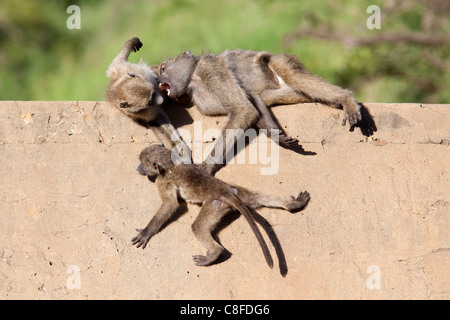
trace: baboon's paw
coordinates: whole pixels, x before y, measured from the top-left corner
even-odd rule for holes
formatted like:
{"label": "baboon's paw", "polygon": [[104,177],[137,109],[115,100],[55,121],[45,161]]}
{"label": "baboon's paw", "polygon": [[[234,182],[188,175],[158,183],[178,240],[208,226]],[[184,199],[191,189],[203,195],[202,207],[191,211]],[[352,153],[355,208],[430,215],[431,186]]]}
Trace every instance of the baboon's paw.
{"label": "baboon's paw", "polygon": [[347,122],[347,120],[350,126],[356,125],[358,122],[362,120],[361,111],[358,109],[351,112],[347,112],[345,113],[342,121],[342,125],[345,126]]}
{"label": "baboon's paw", "polygon": [[289,211],[294,212],[299,210],[305,207],[308,202],[309,202],[310,198],[310,194],[306,191],[301,191],[303,192],[300,192],[296,199],[292,196],[290,196],[291,202],[288,207]]}
{"label": "baboon's paw", "polygon": [[143,45],[139,38],[135,37],[131,39],[133,47],[132,46],[132,51],[135,52],[139,51],[140,49]]}
{"label": "baboon's paw", "polygon": [[141,245],[144,250],[151,237],[146,230],[147,229],[137,229],[135,230],[139,232],[138,235],[131,239],[132,245],[136,245],[137,248],[141,247]]}
{"label": "baboon's paw", "polygon": [[200,266],[206,266],[211,264],[212,262],[210,258],[211,257],[200,255],[195,255],[193,256],[193,260],[195,264],[195,265]]}

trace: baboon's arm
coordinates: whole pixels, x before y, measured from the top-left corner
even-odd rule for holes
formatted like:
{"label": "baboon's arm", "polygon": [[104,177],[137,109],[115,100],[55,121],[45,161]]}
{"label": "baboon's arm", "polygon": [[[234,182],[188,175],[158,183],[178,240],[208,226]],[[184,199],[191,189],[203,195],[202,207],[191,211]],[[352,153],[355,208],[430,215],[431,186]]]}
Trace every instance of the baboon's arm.
{"label": "baboon's arm", "polygon": [[178,209],[179,205],[176,195],[172,196],[162,196],[162,203],[160,207],[154,216],[150,221],[147,226],[143,229],[135,229],[140,233],[131,240],[133,245],[136,245],[137,248],[141,247],[141,245],[144,250],[149,241],[161,228],[170,218],[176,211]]}

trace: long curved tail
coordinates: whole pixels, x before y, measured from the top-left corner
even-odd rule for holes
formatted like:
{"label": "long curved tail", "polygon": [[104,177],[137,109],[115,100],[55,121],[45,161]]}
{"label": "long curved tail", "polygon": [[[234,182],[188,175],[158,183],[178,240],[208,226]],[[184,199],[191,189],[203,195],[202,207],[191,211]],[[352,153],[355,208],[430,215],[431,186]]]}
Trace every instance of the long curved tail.
{"label": "long curved tail", "polygon": [[221,199],[223,202],[227,203],[235,208],[240,212],[241,212],[246,219],[255,235],[260,245],[264,255],[266,262],[271,269],[273,266],[273,260],[270,253],[266,243],[259,229],[256,224],[254,219],[250,211],[246,205],[238,198],[234,194],[230,192],[230,194],[222,196]]}

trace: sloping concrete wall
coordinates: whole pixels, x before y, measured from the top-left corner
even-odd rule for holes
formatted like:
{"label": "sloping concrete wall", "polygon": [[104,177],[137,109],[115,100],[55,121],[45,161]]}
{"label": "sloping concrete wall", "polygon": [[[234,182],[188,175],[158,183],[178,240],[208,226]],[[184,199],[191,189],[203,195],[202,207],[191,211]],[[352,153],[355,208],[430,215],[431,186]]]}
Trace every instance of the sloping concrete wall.
{"label": "sloping concrete wall", "polygon": [[[450,105],[390,104],[366,104],[374,122],[365,123],[363,132],[378,128],[372,137],[366,137],[358,127],[352,132],[341,126],[342,111],[314,104],[273,107],[274,113],[290,135],[298,138],[303,149],[291,150],[280,148],[278,171],[275,175],[261,175],[262,164],[230,164],[216,175],[220,178],[256,190],[285,197],[307,189],[311,195],[311,202],[303,211],[294,214],[274,209],[258,210],[267,221],[265,235],[275,261],[274,269],[268,268],[255,238],[245,220],[234,215],[219,231],[217,236],[230,253],[222,262],[209,267],[196,267],[190,256],[204,252],[189,229],[199,209],[191,204],[151,240],[146,250],[134,248],[129,240],[136,235],[135,228],[144,228],[161,203],[154,185],[135,171],[140,151],[156,139],[150,131],[138,126],[104,102],[0,102],[0,298],[63,299],[123,298],[156,299],[346,299],[415,298],[450,299]],[[202,121],[202,134],[209,128],[221,128],[225,119],[203,117],[194,109],[169,108],[168,112],[174,123],[194,138],[194,120]],[[256,141],[259,148],[270,140],[261,134]]]}

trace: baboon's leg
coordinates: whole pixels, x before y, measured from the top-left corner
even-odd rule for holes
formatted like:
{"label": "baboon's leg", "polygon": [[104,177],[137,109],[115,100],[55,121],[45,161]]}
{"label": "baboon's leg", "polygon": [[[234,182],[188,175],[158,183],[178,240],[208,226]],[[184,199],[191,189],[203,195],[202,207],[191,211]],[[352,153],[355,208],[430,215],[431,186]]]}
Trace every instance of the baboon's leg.
{"label": "baboon's leg", "polygon": [[192,229],[196,238],[207,251],[206,256],[200,255],[194,255],[193,259],[196,265],[201,266],[209,265],[215,261],[225,249],[216,241],[215,241],[211,234],[223,216],[231,210],[231,207],[219,200],[212,200],[214,201],[205,202],[200,211],[198,216],[192,225]]}
{"label": "baboon's leg", "polygon": [[289,87],[282,87],[278,89],[266,89],[261,93],[261,97],[265,103],[269,106],[287,104],[292,104],[312,102],[312,101],[303,95],[294,91]]}
{"label": "baboon's leg", "polygon": [[241,187],[233,186],[236,191],[236,196],[244,202],[249,208],[255,209],[263,207],[276,208],[283,209],[292,212],[298,211],[299,210],[306,206],[310,198],[309,192],[305,191],[299,193],[297,197],[290,196],[289,199],[283,199],[278,196],[253,192]]}
{"label": "baboon's leg", "polygon": [[287,136],[285,132],[281,128],[275,121],[271,113],[268,109],[266,104],[264,102],[259,96],[254,96],[256,97],[252,97],[257,108],[260,114],[260,117],[257,122],[256,126],[261,129],[267,129],[267,133],[268,137],[271,137],[271,130],[278,130],[279,134],[279,142],[286,145],[293,145],[298,143],[297,139]]}
{"label": "baboon's leg", "polygon": [[[360,108],[356,100],[350,91],[341,88],[328,82],[325,80],[307,71],[305,67],[298,61],[296,57],[285,55],[273,55],[269,62],[269,66],[281,81],[281,86],[282,90],[286,90],[284,84],[293,89],[299,96],[299,102],[319,102],[337,108],[343,108],[345,115],[342,123],[344,126],[348,119],[350,125],[354,125],[361,119]],[[292,94],[287,96],[292,100],[295,95]]]}
{"label": "baboon's leg", "polygon": [[350,125],[354,125],[361,119],[360,108],[357,102],[350,91],[343,89],[328,82],[314,75],[309,74],[305,74],[298,78],[302,79],[295,82],[296,86],[294,89],[299,90],[313,102],[318,102],[337,108],[343,108],[345,115],[341,124],[345,126],[347,119]]}
{"label": "baboon's leg", "polygon": [[[202,164],[200,168],[204,170],[209,174],[213,175],[222,167],[226,164],[227,154],[229,152],[233,152],[234,148],[235,142],[241,138],[241,134],[255,123],[260,115],[258,111],[247,98],[240,107],[235,111],[233,110],[229,115],[228,121],[222,132],[222,136],[223,140],[221,140],[222,146],[222,163],[215,163],[216,154],[215,153],[217,142],[212,152]],[[227,130],[237,130],[232,134],[228,133]]]}

